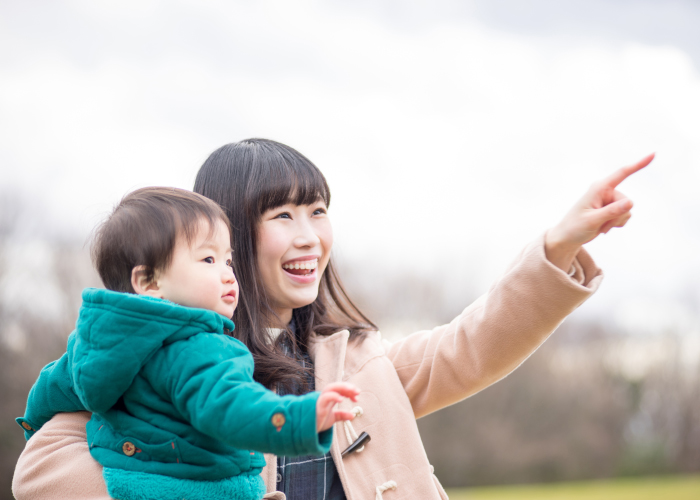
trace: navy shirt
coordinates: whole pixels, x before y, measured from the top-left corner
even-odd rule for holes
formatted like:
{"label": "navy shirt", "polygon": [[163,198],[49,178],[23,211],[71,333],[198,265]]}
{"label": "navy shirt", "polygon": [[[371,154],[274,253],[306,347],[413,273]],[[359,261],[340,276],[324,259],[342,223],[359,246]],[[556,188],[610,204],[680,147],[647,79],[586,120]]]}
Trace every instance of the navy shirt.
{"label": "navy shirt", "polygon": [[[336,468],[330,453],[322,456],[277,457],[277,490],[285,493],[288,500],[347,500]],[[290,394],[301,395],[315,390],[315,381],[313,371],[313,363],[307,352],[291,352],[290,343],[283,341],[283,347],[286,354],[294,358],[304,367],[310,369],[306,376],[306,387],[296,384],[288,390],[278,387],[278,394],[283,395]],[[289,329],[295,331],[293,321]]]}

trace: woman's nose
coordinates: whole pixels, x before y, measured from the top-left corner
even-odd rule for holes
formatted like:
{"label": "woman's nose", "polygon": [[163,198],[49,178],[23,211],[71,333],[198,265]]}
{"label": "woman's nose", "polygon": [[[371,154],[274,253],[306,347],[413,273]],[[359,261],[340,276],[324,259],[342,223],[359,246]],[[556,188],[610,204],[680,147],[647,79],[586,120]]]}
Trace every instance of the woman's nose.
{"label": "woman's nose", "polygon": [[298,222],[298,232],[294,240],[295,247],[312,247],[320,243],[320,239],[309,219],[304,219]]}

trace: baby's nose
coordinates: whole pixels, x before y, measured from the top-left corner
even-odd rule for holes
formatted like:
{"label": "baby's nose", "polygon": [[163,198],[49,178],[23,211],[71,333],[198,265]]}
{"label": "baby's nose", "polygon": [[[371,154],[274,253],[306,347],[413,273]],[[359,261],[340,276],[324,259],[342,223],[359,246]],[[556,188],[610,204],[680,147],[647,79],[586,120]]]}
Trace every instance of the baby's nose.
{"label": "baby's nose", "polygon": [[234,283],[237,281],[232,269],[228,265],[227,268],[224,272],[223,277],[223,281],[226,283]]}

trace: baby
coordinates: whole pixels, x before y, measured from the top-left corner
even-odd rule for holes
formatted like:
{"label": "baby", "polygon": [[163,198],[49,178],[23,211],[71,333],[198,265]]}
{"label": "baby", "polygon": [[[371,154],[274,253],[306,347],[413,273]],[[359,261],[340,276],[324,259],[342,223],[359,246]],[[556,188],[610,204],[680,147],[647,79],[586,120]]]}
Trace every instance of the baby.
{"label": "baby", "polygon": [[265,463],[261,451],[282,455],[325,454],[331,446],[333,422],[352,419],[352,413],[333,409],[345,396],[355,400],[360,391],[348,383],[331,384],[322,391],[299,396],[278,396],[253,380],[253,358],[243,343],[230,336],[235,324],[230,320],[238,302],[239,288],[232,269],[229,220],[217,204],[197,194],[173,188],[143,188],[127,195],[97,232],[93,248],[93,261],[107,289],[86,289],[75,331],[69,337],[66,355],[44,367],[29,395],[25,416],[17,420],[28,439],[56,413],[86,410],[94,412],[86,430],[91,454],[103,467],[109,496],[123,500],[169,499],[208,500],[261,499],[266,491],[260,473]]}

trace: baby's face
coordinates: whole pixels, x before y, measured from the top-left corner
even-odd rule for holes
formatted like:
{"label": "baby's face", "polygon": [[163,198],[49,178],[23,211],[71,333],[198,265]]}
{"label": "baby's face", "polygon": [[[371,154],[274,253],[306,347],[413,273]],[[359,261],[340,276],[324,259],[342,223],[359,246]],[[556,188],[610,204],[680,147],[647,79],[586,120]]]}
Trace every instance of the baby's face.
{"label": "baby's face", "polygon": [[203,221],[193,241],[189,244],[184,236],[178,238],[170,266],[165,272],[157,273],[156,279],[162,297],[183,306],[212,310],[228,318],[232,317],[238,302],[239,288],[231,266],[232,252],[228,227],[219,220],[210,235],[207,221]]}

